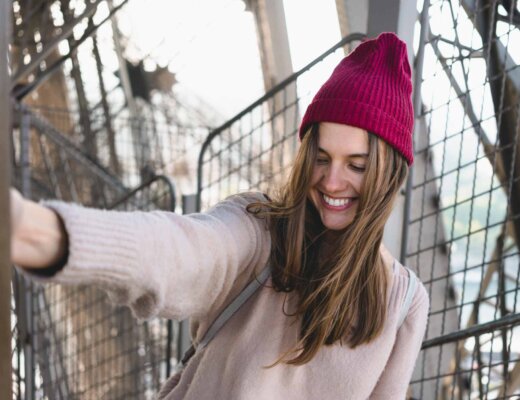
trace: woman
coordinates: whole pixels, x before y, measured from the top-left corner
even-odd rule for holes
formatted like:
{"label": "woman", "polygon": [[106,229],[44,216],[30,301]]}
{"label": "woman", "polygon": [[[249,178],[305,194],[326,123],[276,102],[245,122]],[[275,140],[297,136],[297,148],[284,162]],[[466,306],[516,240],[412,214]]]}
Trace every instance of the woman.
{"label": "woman", "polygon": [[240,194],[221,202],[204,214],[183,216],[162,212],[113,212],[88,209],[59,202],[47,202],[44,207],[13,196],[13,261],[36,279],[65,283],[93,283],[105,289],[113,301],[128,305],[139,319],[158,315],[175,319],[191,318],[194,344],[205,343],[205,334],[232,301],[267,268],[271,275],[222,327],[207,346],[196,351],[180,375],[169,380],[161,392],[161,399],[404,399],[426,326],[429,299],[421,283],[410,292],[412,277],[382,246],[383,229],[395,198],[411,164],[413,115],[409,66],[405,46],[394,34],[386,33],[363,43],[339,64],[306,111],[300,129],[301,144],[287,185],[277,199],[269,200],[260,194]]}

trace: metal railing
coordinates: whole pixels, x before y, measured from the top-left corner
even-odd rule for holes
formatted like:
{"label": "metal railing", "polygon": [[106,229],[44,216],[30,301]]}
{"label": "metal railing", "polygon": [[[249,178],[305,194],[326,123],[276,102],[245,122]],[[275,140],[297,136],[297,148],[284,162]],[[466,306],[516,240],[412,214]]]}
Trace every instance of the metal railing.
{"label": "metal railing", "polygon": [[[107,399],[152,398],[171,371],[178,358],[177,345],[178,323],[160,319],[138,323],[127,308],[112,308],[102,290],[89,287],[69,287],[58,285],[35,285],[16,273],[13,283],[13,297],[12,306],[14,322],[12,332],[14,346],[12,356],[14,398],[33,399],[45,398],[66,399],[103,398]],[[36,198],[59,198],[99,207],[122,210],[153,210],[158,209],[174,211],[176,206],[176,194],[172,182],[165,175],[157,175],[132,190],[128,190],[117,178],[99,164],[89,158],[72,142],[42,118],[35,116],[28,108],[18,107],[18,123],[13,131],[15,181],[26,196]]]}
{"label": "metal railing", "polygon": [[[494,399],[517,398],[520,394],[519,254],[520,221],[519,102],[520,69],[513,40],[518,34],[518,2],[440,0],[423,2],[419,43],[416,61],[416,103],[415,162],[406,191],[407,208],[401,258],[416,271],[430,293],[431,309],[427,333],[411,385],[410,396],[422,399]],[[175,349],[172,345],[178,326],[161,320],[137,326],[125,311],[108,311],[102,296],[92,289],[36,288],[14,280],[13,370],[14,398],[150,398],[168,372]],[[197,209],[203,210],[230,194],[247,190],[271,191],[281,184],[290,168],[297,145],[297,131],[302,112],[343,54],[343,46],[363,39],[362,34],[347,37],[303,69],[292,75],[208,136],[201,149],[197,170]],[[122,179],[109,155],[96,158],[82,148],[86,132],[61,134],[55,123],[49,125],[41,110],[18,108],[13,140],[16,179],[22,191],[35,197],[58,197],[94,206],[173,209],[174,194],[166,179],[155,178],[120,202],[135,179]],[[130,159],[130,176],[142,177],[142,170]],[[131,120],[129,131],[148,128],[137,120]],[[90,133],[97,131],[96,123],[89,119]]]}
{"label": "metal railing", "polygon": [[518,160],[520,128],[519,119],[520,67],[511,61],[518,51],[513,39],[518,33],[518,4],[501,5],[498,1],[424,1],[420,46],[424,58],[418,81],[421,95],[416,119],[415,154],[420,161],[414,169],[408,195],[412,203],[407,225],[406,262],[416,268],[432,299],[429,325],[421,359],[413,381],[414,392],[420,398],[444,399],[459,398],[517,398],[520,394],[520,347],[520,301],[519,251],[520,213],[520,170]]}

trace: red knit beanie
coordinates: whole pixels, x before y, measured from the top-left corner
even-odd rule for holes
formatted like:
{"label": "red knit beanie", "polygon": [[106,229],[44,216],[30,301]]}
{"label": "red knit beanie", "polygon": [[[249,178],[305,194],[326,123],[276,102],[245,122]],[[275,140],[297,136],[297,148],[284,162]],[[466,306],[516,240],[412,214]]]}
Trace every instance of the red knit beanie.
{"label": "red knit beanie", "polygon": [[404,156],[410,166],[413,162],[412,138],[414,115],[411,99],[412,87],[410,66],[407,55],[406,44],[393,33],[382,33],[376,39],[364,41],[351,53],[340,62],[330,77],[319,90],[308,107],[302,121],[299,134],[301,139],[311,123],[319,122],[335,122],[355,126],[376,134]]}

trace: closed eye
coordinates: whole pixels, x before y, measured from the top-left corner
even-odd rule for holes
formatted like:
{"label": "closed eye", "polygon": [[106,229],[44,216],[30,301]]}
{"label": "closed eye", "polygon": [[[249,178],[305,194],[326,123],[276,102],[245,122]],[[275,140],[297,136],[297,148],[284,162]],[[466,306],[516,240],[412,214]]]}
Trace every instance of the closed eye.
{"label": "closed eye", "polygon": [[350,168],[354,171],[359,173],[363,173],[366,169],[365,166],[359,166],[352,164],[351,163]]}
{"label": "closed eye", "polygon": [[319,165],[323,165],[328,163],[329,162],[328,158],[318,157],[316,161],[317,164]]}

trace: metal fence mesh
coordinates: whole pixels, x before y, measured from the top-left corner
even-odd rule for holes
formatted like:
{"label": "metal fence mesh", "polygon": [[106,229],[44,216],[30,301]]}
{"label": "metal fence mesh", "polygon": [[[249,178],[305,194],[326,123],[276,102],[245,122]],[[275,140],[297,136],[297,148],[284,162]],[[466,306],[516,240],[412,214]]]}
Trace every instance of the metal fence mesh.
{"label": "metal fence mesh", "polygon": [[519,311],[519,268],[518,235],[520,224],[518,203],[520,163],[517,159],[519,128],[518,78],[520,67],[510,60],[518,55],[518,6],[516,2],[476,1],[435,1],[423,6],[423,32],[420,42],[424,55],[420,90],[422,100],[416,123],[416,157],[421,160],[413,171],[413,182],[410,192],[412,206],[408,222],[407,264],[415,267],[429,291],[432,304],[423,357],[418,365],[413,387],[419,398],[468,399],[519,398],[520,325],[517,318]]}
{"label": "metal fence mesh", "polygon": [[[415,269],[431,295],[431,310],[427,334],[411,385],[410,396],[419,399],[497,399],[520,398],[520,320],[519,311],[520,163],[518,154],[520,129],[519,4],[515,1],[419,1],[421,18],[417,26],[415,162],[407,195],[411,208],[406,220],[404,262]],[[58,4],[65,19],[60,26],[50,12],[36,15],[40,2],[12,2],[16,32],[23,32],[12,41],[13,93],[20,100],[46,79],[62,79],[60,73],[50,78],[46,72],[56,61],[71,75],[80,112],[74,113],[17,105],[13,138],[14,181],[23,193],[37,199],[56,197],[94,206],[124,209],[175,209],[175,194],[169,181],[155,173],[181,169],[188,178],[190,157],[206,133],[203,123],[191,125],[168,113],[167,100],[160,111],[152,104],[139,108],[141,118],[129,119],[120,84],[108,89],[100,78],[99,102],[89,105],[80,85],[81,73],[71,50],[66,61],[59,61],[51,45],[59,33],[82,22],[87,11],[89,20],[101,2],[86,2],[73,13],[68,2]],[[177,323],[155,320],[138,325],[125,309],[110,309],[102,293],[90,288],[44,287],[26,282],[19,274],[13,277],[12,355],[14,398],[87,399],[148,398],[154,396],[176,358]],[[343,46],[356,44],[363,35],[352,35],[275,88],[227,123],[211,133],[201,149],[198,167],[198,207],[203,210],[228,195],[247,190],[273,191],[282,184],[297,148],[297,129],[304,109],[344,53]],[[34,33],[35,21],[51,26],[53,31]],[[81,39],[63,37],[72,50],[82,45]],[[109,97],[120,109],[107,110],[102,100]],[[38,53],[47,53],[46,64],[36,63]],[[96,45],[93,39],[87,50],[95,55]],[[130,193],[129,187],[146,183]]]}
{"label": "metal fence mesh", "polygon": [[[127,308],[114,308],[101,290],[90,287],[70,287],[58,285],[41,285],[32,283],[16,273],[13,280],[13,348],[14,398],[25,399],[108,399],[153,398],[178,359],[176,341],[179,325],[170,321],[158,319],[138,323]],[[68,138],[27,109],[21,108],[17,118],[20,122],[13,131],[16,179],[21,190],[33,198],[59,198],[94,206],[122,210],[175,210],[175,193],[172,183],[164,176],[155,176],[132,191],[127,190],[111,172],[89,158]]]}

